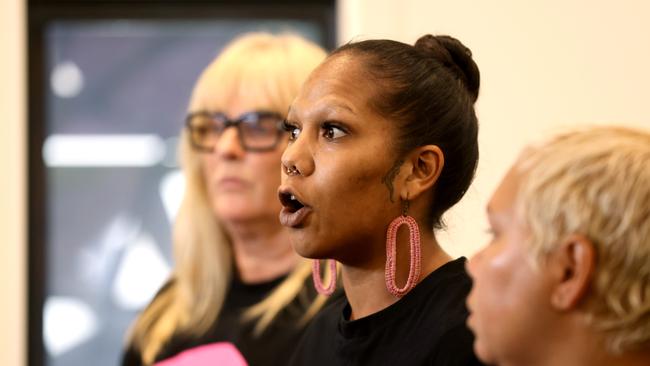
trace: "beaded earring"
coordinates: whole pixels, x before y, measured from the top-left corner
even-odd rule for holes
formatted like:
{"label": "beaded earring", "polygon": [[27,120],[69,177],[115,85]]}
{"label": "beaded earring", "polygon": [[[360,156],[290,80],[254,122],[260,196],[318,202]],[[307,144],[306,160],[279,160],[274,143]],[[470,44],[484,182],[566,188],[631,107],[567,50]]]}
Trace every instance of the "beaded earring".
{"label": "beaded earring", "polygon": [[333,293],[336,287],[337,277],[336,265],[336,261],[332,259],[325,260],[328,261],[331,274],[331,279],[329,284],[326,288],[323,284],[320,275],[320,260],[316,259],[313,260],[312,273],[313,282],[316,289],[318,293],[322,295],[329,296]]}
{"label": "beaded earring", "polygon": [[[386,257],[385,278],[387,290],[396,297],[400,298],[416,286],[419,279],[421,267],[421,248],[419,227],[415,219],[407,214],[409,203],[408,199],[403,202],[402,215],[393,220],[388,227],[386,238]],[[398,287],[395,280],[396,276],[396,262],[397,256],[396,252],[398,228],[404,224],[408,226],[409,230],[410,262],[408,280],[402,289]]]}

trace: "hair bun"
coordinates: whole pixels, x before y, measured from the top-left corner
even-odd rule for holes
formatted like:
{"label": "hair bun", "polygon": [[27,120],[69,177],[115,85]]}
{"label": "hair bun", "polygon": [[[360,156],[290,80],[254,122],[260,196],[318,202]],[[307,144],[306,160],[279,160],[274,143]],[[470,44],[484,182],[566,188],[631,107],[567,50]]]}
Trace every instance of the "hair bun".
{"label": "hair bun", "polygon": [[435,59],[441,63],[450,70],[456,77],[460,79],[471,97],[473,102],[477,101],[480,84],[480,75],[478,67],[472,58],[471,50],[464,46],[461,42],[454,38],[446,35],[435,36],[428,34],[419,38],[415,44],[414,47],[422,52],[426,55]]}

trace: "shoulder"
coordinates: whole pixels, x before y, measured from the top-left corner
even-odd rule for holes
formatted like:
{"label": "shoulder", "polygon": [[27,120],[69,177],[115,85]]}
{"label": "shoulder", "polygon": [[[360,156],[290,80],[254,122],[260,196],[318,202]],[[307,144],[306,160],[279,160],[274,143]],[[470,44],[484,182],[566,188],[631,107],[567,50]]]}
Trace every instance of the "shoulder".
{"label": "shoulder", "polygon": [[316,314],[307,327],[304,338],[311,333],[319,334],[320,331],[327,330],[335,330],[337,324],[342,315],[343,309],[347,303],[347,299],[343,291],[336,291],[321,310]]}
{"label": "shoulder", "polygon": [[[431,317],[455,320],[455,323],[450,324],[450,328],[460,321],[464,323],[464,319],[467,315],[467,310],[465,304],[466,298],[471,288],[471,280],[464,268],[465,262],[465,258],[460,258],[445,264],[424,278],[416,288],[404,298],[412,307],[425,308]],[[407,297],[412,297],[412,299],[407,299]]]}
{"label": "shoulder", "polygon": [[[396,334],[401,334],[403,338],[417,339],[418,348],[423,350],[426,359],[442,359],[446,358],[471,359],[473,355],[473,336],[466,324],[468,313],[466,306],[466,298],[471,288],[471,281],[464,269],[464,258],[446,264],[430,274],[398,303],[399,312],[396,316],[396,320],[391,322],[392,332]],[[435,365],[448,365],[444,361]],[[448,363],[453,366],[458,363]]]}
{"label": "shoulder", "polygon": [[[423,305],[431,318],[435,320],[440,331],[439,335],[429,347],[432,351],[432,365],[462,366],[467,365],[481,365],[473,351],[474,336],[465,323],[469,312],[466,307],[466,299],[471,287],[471,280],[465,270],[465,258],[459,258],[441,267],[434,286],[430,286],[429,292]],[[433,282],[434,278],[428,280]]]}
{"label": "shoulder", "polygon": [[463,324],[449,329],[445,332],[439,341],[432,357],[431,365],[466,366],[479,366],[483,364],[477,358],[473,349],[474,337],[470,330]]}

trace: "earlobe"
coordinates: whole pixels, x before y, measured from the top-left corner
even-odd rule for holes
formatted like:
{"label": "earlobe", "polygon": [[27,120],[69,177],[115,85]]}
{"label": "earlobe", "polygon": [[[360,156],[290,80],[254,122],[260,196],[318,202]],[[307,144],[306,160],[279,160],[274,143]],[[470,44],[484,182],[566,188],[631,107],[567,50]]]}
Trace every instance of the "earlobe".
{"label": "earlobe", "polygon": [[571,310],[577,306],[585,296],[590,286],[595,268],[596,254],[593,243],[587,238],[581,235],[571,235],[561,244],[549,258],[555,277],[554,287],[551,293],[551,305],[558,310],[563,311]]}
{"label": "earlobe", "polygon": [[426,145],[418,148],[412,152],[408,161],[410,164],[408,174],[403,191],[401,195],[404,199],[408,193],[411,199],[415,198],[425,191],[431,188],[437,181],[442,171],[444,164],[444,155],[441,149],[435,145]]}

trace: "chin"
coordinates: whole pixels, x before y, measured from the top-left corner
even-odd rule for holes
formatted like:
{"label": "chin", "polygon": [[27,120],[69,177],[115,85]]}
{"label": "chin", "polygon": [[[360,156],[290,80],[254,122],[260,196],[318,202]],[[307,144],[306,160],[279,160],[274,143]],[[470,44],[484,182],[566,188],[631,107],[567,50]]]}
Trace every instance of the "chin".
{"label": "chin", "polygon": [[230,208],[231,209],[218,211],[217,214],[221,221],[240,222],[250,221],[252,219],[256,217],[246,210],[238,210]]}
{"label": "chin", "polygon": [[307,246],[307,241],[303,239],[303,236],[299,233],[295,233],[296,229],[289,229],[290,233],[289,235],[291,244],[295,252],[302,257],[306,258],[315,259],[312,248],[308,245]]}
{"label": "chin", "polygon": [[476,338],[475,338],[473,346],[475,354],[480,361],[486,364],[492,365],[496,364],[493,357],[490,354],[480,341]]}
{"label": "chin", "polygon": [[214,204],[214,210],[216,215],[222,220],[228,220],[237,221],[249,219],[255,216],[251,209],[250,205],[234,200],[230,202],[224,200]]}
{"label": "chin", "polygon": [[296,253],[302,257],[310,259],[321,259],[330,258],[321,250],[319,250],[319,243],[305,236],[301,231],[301,229],[290,229],[290,233],[289,235],[291,244]]}

